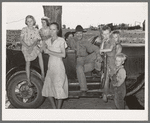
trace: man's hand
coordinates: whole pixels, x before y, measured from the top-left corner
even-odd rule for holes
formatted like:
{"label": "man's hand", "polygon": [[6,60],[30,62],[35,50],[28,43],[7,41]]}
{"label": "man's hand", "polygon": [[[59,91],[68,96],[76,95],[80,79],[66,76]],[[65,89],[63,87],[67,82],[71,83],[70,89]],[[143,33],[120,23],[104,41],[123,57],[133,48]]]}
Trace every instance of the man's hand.
{"label": "man's hand", "polygon": [[103,61],[101,56],[97,56],[96,62],[102,63],[101,62]]}

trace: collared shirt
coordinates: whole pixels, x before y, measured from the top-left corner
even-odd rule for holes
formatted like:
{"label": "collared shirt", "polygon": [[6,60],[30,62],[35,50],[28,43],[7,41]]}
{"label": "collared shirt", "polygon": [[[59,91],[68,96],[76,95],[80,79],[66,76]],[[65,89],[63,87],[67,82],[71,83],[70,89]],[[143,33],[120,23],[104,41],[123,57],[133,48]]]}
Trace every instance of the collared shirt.
{"label": "collared shirt", "polygon": [[83,37],[81,41],[78,41],[78,39],[74,37],[75,38],[70,38],[72,39],[68,40],[68,44],[70,48],[70,49],[75,50],[76,50],[78,58],[79,57],[83,57],[87,56],[87,55],[92,53],[95,52],[97,54],[99,54],[99,48],[100,47],[96,46],[88,41],[84,38]]}

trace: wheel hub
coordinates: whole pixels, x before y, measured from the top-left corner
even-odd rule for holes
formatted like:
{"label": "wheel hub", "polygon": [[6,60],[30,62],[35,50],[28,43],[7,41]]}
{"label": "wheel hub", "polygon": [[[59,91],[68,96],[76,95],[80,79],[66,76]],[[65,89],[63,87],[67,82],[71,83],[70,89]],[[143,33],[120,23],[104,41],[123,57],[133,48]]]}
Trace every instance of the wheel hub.
{"label": "wheel hub", "polygon": [[28,85],[22,85],[20,88],[20,94],[23,99],[28,99],[32,97],[33,93],[33,89],[31,87],[30,89]]}

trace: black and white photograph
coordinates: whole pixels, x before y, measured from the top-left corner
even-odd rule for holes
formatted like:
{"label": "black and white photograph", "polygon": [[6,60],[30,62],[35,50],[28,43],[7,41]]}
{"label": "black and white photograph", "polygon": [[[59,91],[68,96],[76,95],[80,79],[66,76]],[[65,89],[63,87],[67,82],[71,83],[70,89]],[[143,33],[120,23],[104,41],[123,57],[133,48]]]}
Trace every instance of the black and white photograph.
{"label": "black and white photograph", "polygon": [[124,120],[122,121],[136,120],[134,121],[148,120],[148,2],[60,2],[3,2],[2,5],[2,120],[32,120],[53,121],[62,120],[105,121]]}

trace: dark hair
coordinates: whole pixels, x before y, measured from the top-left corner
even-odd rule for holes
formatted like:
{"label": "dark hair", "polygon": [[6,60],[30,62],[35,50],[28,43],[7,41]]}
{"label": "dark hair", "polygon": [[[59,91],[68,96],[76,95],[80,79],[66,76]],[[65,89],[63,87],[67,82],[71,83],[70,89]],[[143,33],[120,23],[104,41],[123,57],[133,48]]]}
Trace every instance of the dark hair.
{"label": "dark hair", "polygon": [[120,32],[118,31],[113,31],[112,34],[116,34],[120,35]]}
{"label": "dark hair", "polygon": [[31,15],[27,15],[29,16],[26,16],[25,21],[26,26],[27,24],[27,19],[30,18],[34,21],[33,25],[37,25],[36,24],[35,18]]}
{"label": "dark hair", "polygon": [[74,33],[72,32],[67,32],[67,34],[66,32],[64,36],[66,41],[66,39],[67,39],[70,34],[72,34],[74,37]]}
{"label": "dark hair", "polygon": [[102,27],[102,31],[110,30],[108,31],[111,32],[111,28],[108,26],[104,26]]}
{"label": "dark hair", "polygon": [[56,25],[58,32],[60,30],[59,25],[58,23],[54,22],[49,24],[51,25],[49,26],[54,25]]}
{"label": "dark hair", "polygon": [[48,20],[43,18],[40,20],[44,20],[46,23],[48,27],[50,24]]}

